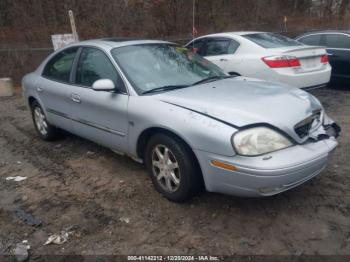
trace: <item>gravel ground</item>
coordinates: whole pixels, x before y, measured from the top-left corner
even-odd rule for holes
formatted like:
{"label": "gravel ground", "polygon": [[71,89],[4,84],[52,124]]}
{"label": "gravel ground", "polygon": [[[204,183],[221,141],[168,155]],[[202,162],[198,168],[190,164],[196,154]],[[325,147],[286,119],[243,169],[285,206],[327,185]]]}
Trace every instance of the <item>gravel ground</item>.
{"label": "gravel ground", "polygon": [[[36,136],[29,113],[20,94],[12,98],[0,98],[0,253],[11,254],[17,243],[28,240],[31,255],[60,254],[77,254],[88,255],[111,254],[142,254],[154,255],[161,254],[192,255],[209,254],[224,255],[241,254],[286,255],[295,254],[350,255],[350,88],[335,89],[335,88],[312,91],[323,103],[329,114],[341,125],[343,130],[339,147],[331,155],[328,167],[322,174],[297,188],[274,197],[259,199],[245,199],[210,193],[205,193],[184,204],[172,203],[161,197],[154,189],[144,167],[128,158],[120,156],[95,144],[72,135],[66,135],[62,140],[51,143],[42,141]],[[63,230],[73,231],[67,242],[61,245],[43,245],[49,236]],[[32,226],[15,216],[18,210],[26,212],[42,222],[40,226]],[[27,176],[23,182],[5,181],[8,176]]]}

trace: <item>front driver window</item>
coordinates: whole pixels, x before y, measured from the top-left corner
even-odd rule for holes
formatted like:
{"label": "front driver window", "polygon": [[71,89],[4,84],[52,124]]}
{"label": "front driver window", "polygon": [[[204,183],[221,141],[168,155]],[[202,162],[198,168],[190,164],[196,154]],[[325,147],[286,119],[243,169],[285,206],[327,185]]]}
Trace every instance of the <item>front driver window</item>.
{"label": "front driver window", "polygon": [[95,81],[102,79],[109,79],[113,81],[115,85],[119,87],[119,88],[123,87],[123,83],[114,66],[104,52],[98,49],[94,48],[84,48],[81,53],[79,61],[77,66],[76,79],[76,84],[84,86],[91,87]]}
{"label": "front driver window", "polygon": [[194,52],[202,56],[205,56],[205,40],[203,39],[201,40],[196,40],[188,46],[188,48],[193,49]]}

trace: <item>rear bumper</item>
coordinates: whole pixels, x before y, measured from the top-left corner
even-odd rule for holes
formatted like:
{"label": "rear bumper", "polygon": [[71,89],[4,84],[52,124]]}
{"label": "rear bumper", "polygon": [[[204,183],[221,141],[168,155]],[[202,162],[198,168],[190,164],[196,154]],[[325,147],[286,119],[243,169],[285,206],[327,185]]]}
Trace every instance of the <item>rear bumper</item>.
{"label": "rear bumper", "polygon": [[[299,145],[259,157],[247,157],[239,156],[227,157],[201,151],[195,151],[200,163],[202,170],[207,191],[246,197],[257,197],[274,195],[295,187],[318,175],[326,166],[329,153],[337,146],[337,142],[335,138],[331,138],[304,145]],[[231,171],[215,167],[210,164],[212,160],[221,161],[233,165],[238,169]]]}
{"label": "rear bumper", "polygon": [[331,76],[331,68],[332,67],[328,66],[324,69],[319,71],[300,73],[295,73],[288,69],[287,70],[281,69],[274,70],[269,80],[283,83],[300,88],[307,88],[327,85],[329,83]]}

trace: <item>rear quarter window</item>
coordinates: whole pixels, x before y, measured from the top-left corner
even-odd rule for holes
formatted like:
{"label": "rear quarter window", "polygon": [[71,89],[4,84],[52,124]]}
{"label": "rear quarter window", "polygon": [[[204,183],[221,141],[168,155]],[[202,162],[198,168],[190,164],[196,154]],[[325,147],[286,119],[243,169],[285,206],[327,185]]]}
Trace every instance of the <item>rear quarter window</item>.
{"label": "rear quarter window", "polygon": [[287,37],[278,34],[270,33],[257,33],[253,34],[243,35],[243,37],[247,39],[264,48],[276,48],[290,46],[299,46],[303,45],[303,44],[297,41]]}

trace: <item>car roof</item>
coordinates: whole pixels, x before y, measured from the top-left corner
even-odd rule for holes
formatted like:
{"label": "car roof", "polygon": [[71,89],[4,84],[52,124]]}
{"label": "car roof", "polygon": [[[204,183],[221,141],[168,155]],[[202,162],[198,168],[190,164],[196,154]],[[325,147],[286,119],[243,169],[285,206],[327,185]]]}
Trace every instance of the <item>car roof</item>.
{"label": "car roof", "polygon": [[72,45],[69,46],[95,46],[100,47],[106,49],[111,49],[123,46],[135,45],[146,44],[151,44],[164,43],[171,44],[173,43],[161,40],[151,40],[139,38],[133,38],[117,37],[113,37],[111,38],[104,38],[98,39],[86,40],[72,44]]}
{"label": "car roof", "polygon": [[237,31],[235,32],[227,32],[226,34],[238,35],[240,36],[252,34],[266,33],[267,32],[255,31]]}
{"label": "car roof", "polygon": [[215,37],[226,36],[242,36],[252,34],[264,33],[266,32],[252,31],[234,31],[232,32],[225,32],[212,34],[200,36],[199,38],[206,37],[213,37],[217,36]]}
{"label": "car roof", "polygon": [[350,35],[350,30],[315,30],[313,31],[307,32],[302,34],[298,36],[297,37],[297,38],[309,35],[316,34],[320,34],[333,33],[337,33]]}

